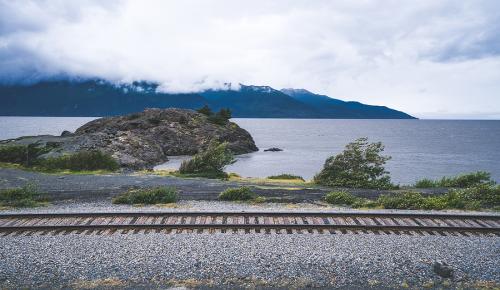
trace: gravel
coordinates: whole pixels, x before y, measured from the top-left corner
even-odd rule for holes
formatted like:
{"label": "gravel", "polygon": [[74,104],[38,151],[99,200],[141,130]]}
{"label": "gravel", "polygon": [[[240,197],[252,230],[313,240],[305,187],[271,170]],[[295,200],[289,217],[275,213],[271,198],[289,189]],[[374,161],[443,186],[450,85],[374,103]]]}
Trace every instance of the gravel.
{"label": "gravel", "polygon": [[[493,237],[421,236],[357,234],[333,235],[311,234],[147,234],[140,233],[127,235],[117,234],[109,236],[89,235],[31,236],[9,236],[0,238],[0,288],[89,288],[101,286],[115,286],[119,288],[166,288],[170,286],[196,286],[209,285],[219,288],[229,288],[251,286],[311,288],[309,287],[360,287],[403,287],[407,285],[413,288],[450,285],[455,286],[499,285],[500,281],[500,239]],[[454,270],[454,278],[444,279],[433,273],[432,266],[436,260],[447,262]]]}

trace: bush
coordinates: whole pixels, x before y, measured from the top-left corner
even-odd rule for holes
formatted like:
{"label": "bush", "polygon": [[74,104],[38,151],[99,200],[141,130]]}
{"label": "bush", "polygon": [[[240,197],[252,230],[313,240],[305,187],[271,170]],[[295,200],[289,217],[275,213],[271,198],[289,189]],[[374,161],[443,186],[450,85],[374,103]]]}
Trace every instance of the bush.
{"label": "bush", "polygon": [[430,179],[424,178],[424,179],[417,181],[414,186],[417,188],[432,188],[437,187],[436,181]]}
{"label": "bush", "polygon": [[20,164],[25,166],[29,166],[33,164],[37,159],[41,155],[47,153],[52,149],[49,147],[39,147],[34,144],[29,145],[4,145],[0,146],[0,162],[4,162]]}
{"label": "bush", "polygon": [[343,152],[335,156],[332,156],[327,159],[321,172],[314,177],[314,181],[318,184],[334,187],[363,188],[368,188],[385,189],[395,187],[391,183],[389,174],[384,168],[384,164],[391,158],[387,156],[381,156],[380,153],[385,149],[381,142],[373,143],[368,143],[367,138],[361,138],[348,144]]}
{"label": "bush", "polygon": [[211,142],[206,150],[194,155],[192,159],[183,161],[179,169],[179,173],[184,174],[207,177],[211,178],[226,177],[227,175],[223,171],[225,167],[235,162],[234,156],[228,147],[228,142],[221,143],[214,141]]}
{"label": "bush", "polygon": [[422,194],[415,192],[408,192],[406,193],[399,193],[392,195],[382,195],[376,200],[377,204],[385,208],[390,209],[419,209],[423,208],[425,198]]}
{"label": "bush", "polygon": [[208,105],[204,105],[202,108],[198,109],[197,108],[197,112],[198,112],[207,116],[211,116],[213,113],[211,109],[210,109]]}
{"label": "bush", "polygon": [[85,171],[88,170],[105,170],[114,171],[118,169],[119,165],[115,159],[109,155],[97,150],[92,151],[81,151],[74,154],[64,155],[57,157],[51,157],[44,159],[39,159],[36,165],[47,171],[60,170]]}
{"label": "bush", "polygon": [[219,199],[221,200],[232,201],[236,201],[240,200],[241,201],[254,199],[256,197],[253,191],[248,187],[241,187],[237,188],[231,188],[224,191],[219,194]]}
{"label": "bush", "polygon": [[351,194],[351,193],[343,191],[334,191],[336,192],[331,192],[326,195],[325,198],[326,202],[337,205],[352,205],[356,202],[357,202],[358,198]]}
{"label": "bush", "polygon": [[435,180],[425,179],[418,181],[415,185],[415,187],[420,188],[445,187],[446,188],[465,188],[472,187],[477,185],[486,184],[495,184],[491,179],[490,173],[482,171],[464,174],[453,177],[444,177],[439,180]]}
{"label": "bush", "polygon": [[293,180],[300,180],[305,181],[303,177],[297,175],[287,174],[278,174],[280,175],[275,175],[267,177],[269,179],[276,179]]}
{"label": "bush", "polygon": [[42,199],[42,194],[38,190],[34,184],[28,184],[20,188],[16,188],[6,189],[0,190],[0,205],[4,206],[17,207],[30,207],[37,206]]}
{"label": "bush", "polygon": [[126,192],[122,193],[112,199],[113,204],[154,204],[173,203],[177,201],[177,192],[175,188],[171,187],[160,186],[158,187],[142,189],[133,189]]}

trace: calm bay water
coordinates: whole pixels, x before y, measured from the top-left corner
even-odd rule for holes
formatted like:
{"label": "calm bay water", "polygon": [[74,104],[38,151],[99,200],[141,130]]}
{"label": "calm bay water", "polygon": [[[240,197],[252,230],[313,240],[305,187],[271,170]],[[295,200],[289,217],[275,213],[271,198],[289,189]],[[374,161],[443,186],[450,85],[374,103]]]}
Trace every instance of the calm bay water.
{"label": "calm bay water", "polygon": [[[261,151],[239,156],[237,162],[228,168],[228,172],[235,172],[243,176],[262,177],[282,173],[291,173],[310,178],[321,169],[324,161],[328,156],[341,152],[347,143],[357,138],[366,136],[372,141],[382,141],[386,147],[386,154],[393,157],[386,165],[394,181],[404,184],[409,184],[422,177],[437,178],[448,175],[480,170],[491,172],[494,179],[500,182],[500,121],[408,120],[359,120],[273,119],[232,119],[251,133]],[[64,130],[74,131],[78,127],[95,118],[17,117],[0,117],[0,139],[14,138],[25,135],[52,134],[59,134]],[[174,158],[163,167],[176,167],[183,158]],[[280,147],[284,152],[263,152],[263,148]]]}

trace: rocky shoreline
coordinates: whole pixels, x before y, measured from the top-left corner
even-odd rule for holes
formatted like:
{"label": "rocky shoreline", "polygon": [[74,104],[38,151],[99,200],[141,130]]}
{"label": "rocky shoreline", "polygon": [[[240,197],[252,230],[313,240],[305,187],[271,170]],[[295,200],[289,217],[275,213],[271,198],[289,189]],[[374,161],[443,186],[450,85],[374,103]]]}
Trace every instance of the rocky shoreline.
{"label": "rocky shoreline", "polygon": [[170,108],[168,109],[147,109],[142,112],[115,117],[107,117],[94,120],[80,127],[73,133],[65,131],[61,136],[44,135],[40,136],[29,136],[0,141],[0,145],[30,145],[47,148],[48,152],[40,157],[58,156],[64,154],[70,154],[80,151],[99,150],[109,154],[117,160],[121,167],[133,169],[149,169],[168,160],[167,156],[192,155],[206,148],[211,141],[228,142],[228,147],[236,154],[250,153],[258,150],[252,137],[247,131],[230,121],[224,124],[217,124],[210,121],[207,116],[192,110]]}

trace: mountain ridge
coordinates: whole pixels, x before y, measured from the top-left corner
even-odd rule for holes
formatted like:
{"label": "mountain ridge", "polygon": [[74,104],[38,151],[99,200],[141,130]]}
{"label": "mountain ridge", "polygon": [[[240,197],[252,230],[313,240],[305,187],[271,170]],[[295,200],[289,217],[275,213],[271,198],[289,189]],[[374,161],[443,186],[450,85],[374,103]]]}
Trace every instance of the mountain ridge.
{"label": "mountain ridge", "polygon": [[313,93],[304,89],[287,89],[277,90],[269,86],[240,85],[239,90],[215,90],[211,89],[197,93],[165,93],[160,91],[157,83],[143,81],[121,84],[116,84],[98,79],[79,81],[46,81],[25,85],[0,85],[0,115],[5,116],[114,116],[141,111],[147,108],[165,108],[172,107],[188,109],[197,109],[206,104],[216,111],[222,108],[231,108],[234,117],[253,118],[319,118],[414,119],[414,117],[402,112],[383,106],[373,106],[355,102],[344,101]]}

